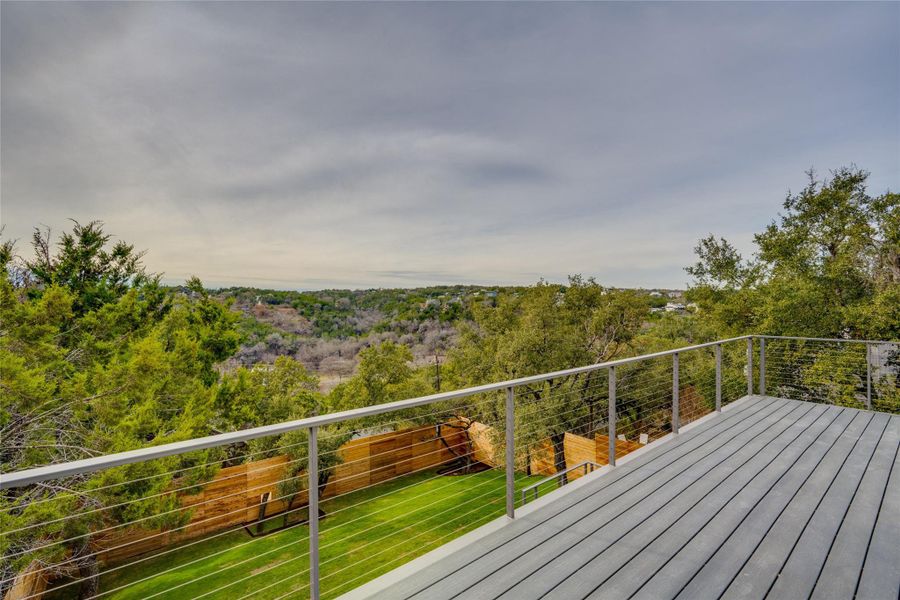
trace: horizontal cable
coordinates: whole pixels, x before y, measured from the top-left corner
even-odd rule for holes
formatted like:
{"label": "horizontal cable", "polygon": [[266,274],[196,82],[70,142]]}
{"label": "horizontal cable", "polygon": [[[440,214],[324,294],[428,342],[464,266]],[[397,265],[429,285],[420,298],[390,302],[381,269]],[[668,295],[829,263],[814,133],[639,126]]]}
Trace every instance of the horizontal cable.
{"label": "horizontal cable", "polygon": [[[243,523],[217,533],[210,536],[206,536],[202,538],[180,545],[174,548],[143,557],[125,564],[112,567],[104,571],[104,574],[124,568],[154,558],[200,543],[211,540],[244,528],[247,523]],[[110,552],[127,546],[131,544],[144,541],[160,535],[185,528],[183,525],[182,527],[144,537],[134,541],[107,549],[106,549],[58,563],[39,569],[33,572],[38,573],[70,563],[74,561],[92,556],[98,555],[104,552]],[[288,515],[305,509],[307,505],[302,505],[294,509],[283,511],[260,520],[253,521],[252,524],[261,524],[277,518],[282,518]],[[438,475],[438,476],[416,482],[407,486],[375,498],[367,499],[367,500],[345,508],[350,508],[361,505],[368,501],[384,497],[391,494],[438,478],[445,475]],[[411,498],[416,499],[431,494],[433,490]],[[268,500],[271,502],[282,500],[289,496],[282,496]],[[55,589],[68,586],[76,582],[70,582],[53,589]],[[435,491],[451,486],[454,482],[450,482],[444,486]],[[236,512],[252,509],[254,504],[246,508]],[[1,584],[12,580],[12,578],[6,580],[0,581]],[[448,473],[463,469],[464,466],[449,472]],[[215,554],[220,554],[229,550],[225,549]],[[334,511],[329,514],[335,514],[341,511]],[[399,503],[403,503],[410,500],[404,500]],[[256,538],[248,543],[262,538]],[[365,488],[361,488],[356,492],[375,485]],[[333,499],[330,497],[325,500]],[[261,503],[257,505],[255,506],[261,506]],[[222,518],[220,516],[215,518]]]}
{"label": "horizontal cable", "polygon": [[[204,487],[211,483],[217,483],[238,477],[245,477],[252,474],[276,468],[284,468],[290,465],[301,462],[307,462],[307,457],[288,461],[283,463],[279,463],[222,478],[199,483],[141,498],[137,498],[126,502],[99,508],[63,517],[50,521],[29,525],[12,531],[0,532],[0,536],[6,535],[75,518],[83,517],[87,515],[163,496],[198,487]],[[208,503],[220,501],[228,496],[223,496],[165,512],[145,517],[145,519],[155,518],[187,509],[193,509]],[[351,461],[345,461],[335,466],[344,466],[359,462],[368,461],[379,456],[395,453],[396,449],[386,451]],[[438,442],[441,438],[436,437],[409,445],[411,447]],[[389,468],[397,464],[414,460],[410,458],[365,472],[369,473],[382,469]],[[419,459],[423,456],[444,451],[443,447],[435,451],[418,455],[414,459]],[[366,475],[362,473],[345,478],[331,481],[329,483],[355,478]],[[291,478],[280,480],[279,483],[305,476],[303,473]],[[268,487],[271,484],[265,484],[257,488],[252,488],[244,491],[251,491]],[[92,532],[87,535],[105,532],[120,526]],[[231,495],[240,495],[246,492],[242,491]],[[124,525],[137,523],[133,521]],[[458,447],[463,444],[448,447]]]}
{"label": "horizontal cable", "polygon": [[[240,513],[264,505],[261,503],[254,504],[203,520],[189,523],[185,525],[171,529],[166,530],[123,544],[68,560],[60,563],[55,563],[52,567],[57,567],[84,558],[106,552],[110,552],[124,547],[163,535],[187,529],[204,523],[211,520],[218,520],[228,516]],[[56,545],[69,542],[90,535],[115,529],[126,526],[133,525],[137,522],[161,516],[179,510],[192,509],[197,505],[192,505],[187,507],[153,515],[137,520],[111,527],[106,529],[88,533],[55,542],[38,547],[34,547],[27,550],[11,554],[6,554],[6,557],[10,557],[25,554]],[[402,477],[431,469],[440,465],[431,465],[421,469],[412,471],[390,479],[378,483],[380,484]],[[302,477],[306,477],[306,474],[285,479],[253,489],[260,489]],[[274,502],[288,498],[293,494],[285,494],[287,495],[271,498],[266,502]],[[209,502],[219,501],[224,498],[240,494],[232,494],[227,496],[221,496],[210,500]],[[337,497],[337,495],[326,498],[319,502],[329,501]],[[360,490],[353,490],[340,495],[341,496],[353,493]],[[0,580],[1,584],[12,580],[12,577],[5,580]],[[48,566],[36,572],[38,572],[52,568]],[[433,479],[444,476],[439,475],[431,479]],[[372,485],[358,489],[366,489]]]}
{"label": "horizontal cable", "polygon": [[[169,587],[165,590],[148,596],[144,596],[145,600],[169,592],[174,589],[195,583],[205,578],[225,571],[241,565],[277,551],[307,540],[309,538],[302,538],[265,551],[252,557],[230,565],[209,573],[204,574],[191,580],[178,585]],[[195,599],[204,597],[251,578],[278,567],[288,562],[308,556],[308,550],[306,552],[285,561],[268,566],[260,570],[254,571],[251,575],[238,579],[216,589],[194,597]],[[363,547],[370,545],[415,526],[415,523],[397,532],[370,542]],[[418,512],[438,502],[444,501],[445,497],[432,503],[419,508],[408,513],[404,516]],[[397,519],[402,518],[402,516],[397,516],[392,519],[378,524],[371,529],[385,525]],[[454,506],[426,519],[426,521],[440,514],[452,510],[457,507]],[[493,481],[486,481],[472,489],[491,483],[496,483]],[[342,541],[363,532],[358,532],[337,541]],[[496,490],[492,490],[477,497],[479,498],[491,493]],[[458,493],[464,493],[468,490],[462,490]],[[361,548],[355,548],[355,552]]]}
{"label": "horizontal cable", "polygon": [[[198,469],[215,466],[225,461],[232,462],[263,454],[267,454],[298,446],[307,445],[306,440],[294,444],[290,444],[233,457],[228,457],[199,465],[185,467],[162,473],[155,474],[143,477],[90,489],[78,494],[71,494],[70,496],[84,495],[112,488],[171,475],[175,475]],[[38,505],[42,503],[63,499],[69,496],[63,494],[55,497],[39,499],[29,502],[29,506]],[[424,419],[430,416],[446,413],[458,412],[460,407],[456,407],[414,417],[418,419]],[[377,427],[385,427],[389,425],[411,422],[412,418],[406,418],[384,423],[379,423]],[[497,399],[489,399],[470,404],[472,406],[480,406],[492,402],[497,402]],[[20,508],[15,506],[1,510],[0,514],[4,514]],[[320,440],[329,439],[343,434],[319,436]],[[196,487],[196,485],[185,488]]]}
{"label": "horizontal cable", "polygon": [[[467,516],[472,513],[478,511],[483,507],[478,507],[451,519],[438,526],[432,528],[422,532],[408,539],[415,539],[415,538],[440,528],[446,525],[446,523],[452,522]],[[251,596],[255,594],[270,588],[276,585],[281,584],[287,581],[308,573],[308,569],[305,571],[301,571],[282,579],[278,581],[258,589],[253,592]],[[393,549],[396,545],[391,547],[374,554],[362,559],[360,562],[364,562],[377,555],[389,550]],[[334,573],[321,577],[320,578],[320,582],[335,574],[342,572],[351,567],[347,567],[338,570]],[[278,565],[275,566],[280,566],[288,562],[295,560],[300,557],[292,557],[294,558],[287,559]],[[458,531],[453,531],[442,537],[437,539],[441,540],[450,535],[458,534]],[[292,589],[288,594],[298,591],[304,588],[300,588]],[[492,518],[496,515],[489,515],[490,518]],[[418,552],[418,548],[417,550],[412,552],[413,553]]]}

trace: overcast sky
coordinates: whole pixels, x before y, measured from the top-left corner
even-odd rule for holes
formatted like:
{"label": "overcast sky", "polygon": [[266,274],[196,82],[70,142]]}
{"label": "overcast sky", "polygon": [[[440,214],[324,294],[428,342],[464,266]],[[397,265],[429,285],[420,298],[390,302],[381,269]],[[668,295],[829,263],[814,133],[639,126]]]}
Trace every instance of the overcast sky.
{"label": "overcast sky", "polygon": [[827,170],[852,163],[871,171],[870,192],[900,189],[900,3],[583,4],[239,4],[189,3],[67,4],[2,2],[2,223],[24,252],[34,225],[67,228],[67,219],[104,220],[110,233],[148,250],[147,266],[175,283],[195,273],[209,285],[240,284],[277,288],[406,287],[435,283],[529,283],[583,272],[610,286],[683,287],[695,240],[712,231],[750,250],[752,235],[775,217],[787,190],[803,187],[805,169]]}

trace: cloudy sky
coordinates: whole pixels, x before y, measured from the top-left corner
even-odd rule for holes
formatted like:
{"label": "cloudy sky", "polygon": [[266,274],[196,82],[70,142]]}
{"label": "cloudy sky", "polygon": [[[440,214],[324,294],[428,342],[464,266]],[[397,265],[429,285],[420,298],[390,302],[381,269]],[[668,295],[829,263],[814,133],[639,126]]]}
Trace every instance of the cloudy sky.
{"label": "cloudy sky", "polygon": [[147,265],[174,283],[196,273],[209,285],[240,284],[286,288],[409,286],[436,283],[529,283],[580,272],[616,286],[684,286],[696,238],[715,231],[749,250],[752,236],[775,216],[787,190],[803,187],[805,169],[827,170],[853,162],[871,172],[870,191],[900,190],[900,3],[686,4],[252,4],[176,3],[68,4],[2,2],[2,222],[24,250],[34,225],[65,229],[68,219],[102,219],[111,233],[148,250]]}

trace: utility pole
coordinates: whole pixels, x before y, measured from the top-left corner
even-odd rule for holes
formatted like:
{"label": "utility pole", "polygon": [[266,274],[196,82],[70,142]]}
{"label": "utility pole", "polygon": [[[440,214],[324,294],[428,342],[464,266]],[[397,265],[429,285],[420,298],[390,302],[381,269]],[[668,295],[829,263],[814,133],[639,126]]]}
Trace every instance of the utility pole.
{"label": "utility pole", "polygon": [[441,391],[441,367],[439,357],[439,355],[436,351],[434,354],[434,360],[436,376],[436,391],[439,392]]}

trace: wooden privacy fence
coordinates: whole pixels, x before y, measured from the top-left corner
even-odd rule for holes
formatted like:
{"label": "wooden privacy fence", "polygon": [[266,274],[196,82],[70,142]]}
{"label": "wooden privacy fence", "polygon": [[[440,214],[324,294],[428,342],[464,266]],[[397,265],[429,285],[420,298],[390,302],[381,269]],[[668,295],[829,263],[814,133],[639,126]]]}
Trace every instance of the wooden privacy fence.
{"label": "wooden privacy fence", "polygon": [[[212,480],[202,485],[196,494],[181,494],[181,506],[191,510],[187,522],[168,530],[142,528],[112,529],[92,539],[102,562],[114,563],[197,538],[259,521],[261,504],[265,504],[265,516],[270,517],[287,510],[286,498],[282,498],[278,483],[285,478],[289,457],[282,455],[221,469]],[[467,429],[443,426],[439,437],[435,426],[413,428],[362,437],[348,441],[338,451],[343,461],[336,466],[322,497],[341,495],[412,473],[446,464],[471,451],[476,461],[492,466],[500,466],[495,441],[500,438],[490,426],[472,421]],[[566,432],[564,439],[564,452],[567,468],[589,459],[602,465],[608,461],[608,437],[599,435],[592,439]],[[529,454],[531,474],[550,475],[556,473],[552,443],[547,439]],[[641,446],[637,443],[617,440],[616,447],[620,456]],[[293,501],[294,510],[307,504],[307,493],[304,489]],[[303,470],[295,470],[291,476],[305,478]],[[575,479],[582,475],[571,471],[568,478]],[[452,423],[458,425],[465,422],[461,419]],[[177,480],[172,486],[180,487]]]}
{"label": "wooden privacy fence", "polygon": [[43,565],[38,561],[34,561],[25,569],[18,574],[10,587],[4,596],[4,600],[14,600],[37,599],[42,597],[48,586],[48,580],[42,570]]}
{"label": "wooden privacy fence", "polygon": [[[290,460],[285,454],[275,457],[221,469],[212,480],[204,484],[197,494],[181,495],[181,506],[191,509],[188,522],[170,530],[141,528],[115,529],[94,537],[93,542],[103,562],[113,563],[227,529],[258,521],[263,497],[268,494],[265,513],[267,517],[286,510],[286,498],[281,500],[278,483],[286,477],[286,467]],[[448,446],[460,454],[466,453],[465,433],[455,429],[443,429],[440,439],[434,426],[402,430],[352,439],[338,450],[343,462],[335,468],[322,497],[344,494],[392,479],[398,476],[445,464],[457,458]],[[307,503],[307,493],[304,489],[292,504],[294,511]],[[303,470],[296,470],[292,476],[306,478]],[[181,487],[176,480],[172,487]]]}
{"label": "wooden privacy fence", "polygon": [[[608,464],[609,437],[599,434],[593,439],[566,432],[564,436],[563,444],[566,467],[572,467],[584,461],[591,461],[600,464]],[[496,448],[494,442],[501,438],[493,428],[481,423],[475,422],[469,426],[468,431],[476,460],[492,466],[500,466],[498,458],[502,456],[502,449]],[[529,452],[528,457],[531,475],[551,475],[556,473],[553,445],[549,439],[541,442]],[[616,440],[616,455],[622,456],[643,446],[634,441]],[[570,481],[582,476],[581,471],[572,471],[567,476]]]}

